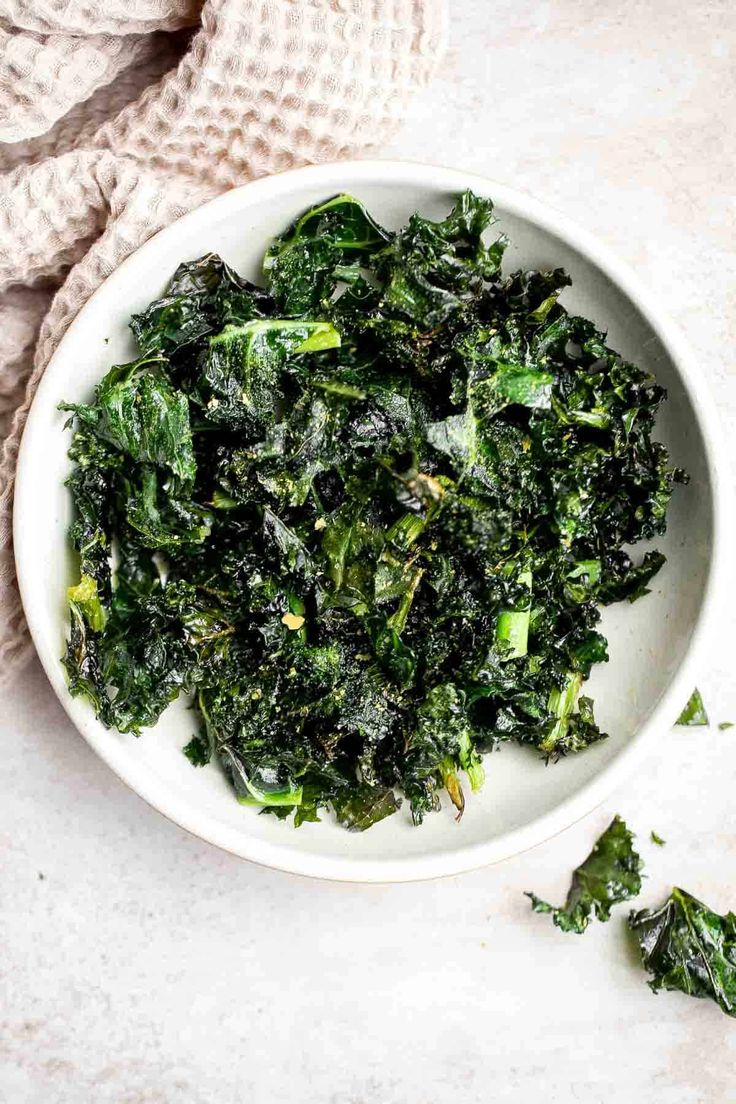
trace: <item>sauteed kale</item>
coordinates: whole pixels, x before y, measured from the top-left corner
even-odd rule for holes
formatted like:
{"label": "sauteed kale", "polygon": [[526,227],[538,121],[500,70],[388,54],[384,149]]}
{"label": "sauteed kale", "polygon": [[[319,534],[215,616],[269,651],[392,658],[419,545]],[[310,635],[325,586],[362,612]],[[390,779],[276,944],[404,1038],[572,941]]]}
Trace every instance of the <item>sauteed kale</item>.
{"label": "sauteed kale", "polygon": [[302,215],[267,249],[264,290],[243,279],[214,253],[178,267],[163,297],[131,319],[140,359],[110,368],[89,405],[70,406],[74,427],[69,484],[76,509],[70,535],[80,559],[80,582],[70,589],[71,625],[66,661],[71,692],[87,696],[105,725],[138,735],[183,691],[192,693],[202,728],[184,750],[194,764],[219,761],[240,799],[302,823],[329,805],[346,828],[363,829],[395,811],[403,794],[417,823],[446,795],[461,814],[466,790],[483,782],[482,754],[509,739],[537,749],[545,760],[580,751],[602,737],[582,687],[594,664],[607,660],[606,641],[597,630],[601,605],[641,596],[665,557],[650,550],[635,564],[624,547],[662,533],[673,483],[683,477],[651,434],[663,391],[652,378],[614,352],[592,322],[567,312],[557,298],[571,282],[563,270],[501,272],[505,238],[486,239],[493,203],[466,191],[442,222],[414,215],[398,233],[382,229],[355,198],[339,194]]}
{"label": "sauteed kale", "polygon": [[[637,896],[641,892],[643,862],[634,847],[634,835],[618,814],[597,841],[588,857],[574,872],[564,906],[554,907],[533,893],[527,893],[535,912],[552,914],[554,924],[563,931],[581,934],[586,930],[592,915],[604,922],[609,920],[613,906]],[[664,842],[657,837],[660,845]]]}
{"label": "sauteed kale", "polygon": [[630,912],[629,925],[637,937],[644,967],[653,975],[649,983],[654,992],[664,989],[681,991],[688,995],[713,999],[728,1016],[736,1016],[736,914],[729,912],[722,916],[681,888],[674,887],[661,908]]}

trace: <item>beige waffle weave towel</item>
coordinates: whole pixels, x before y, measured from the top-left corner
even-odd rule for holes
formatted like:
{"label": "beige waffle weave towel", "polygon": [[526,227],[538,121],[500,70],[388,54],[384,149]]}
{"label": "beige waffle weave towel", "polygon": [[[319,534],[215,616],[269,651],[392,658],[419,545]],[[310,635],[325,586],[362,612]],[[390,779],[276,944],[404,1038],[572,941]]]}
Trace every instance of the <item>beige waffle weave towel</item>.
{"label": "beige waffle weave towel", "polygon": [[3,440],[0,462],[0,686],[11,679],[31,651],[15,582],[11,540],[12,492],[18,445],[35,387],[64,331],[93,290],[141,242],[188,209],[219,192],[261,175],[300,164],[343,158],[379,146],[397,129],[409,96],[429,80],[443,49],[444,0],[209,0],[202,6],[193,0],[0,0],[0,434]]}

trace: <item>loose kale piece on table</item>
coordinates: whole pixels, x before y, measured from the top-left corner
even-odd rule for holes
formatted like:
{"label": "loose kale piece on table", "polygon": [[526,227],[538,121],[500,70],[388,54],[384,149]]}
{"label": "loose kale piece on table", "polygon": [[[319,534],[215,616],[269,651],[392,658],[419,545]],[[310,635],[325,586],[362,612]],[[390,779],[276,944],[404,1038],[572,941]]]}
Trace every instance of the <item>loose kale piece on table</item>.
{"label": "loose kale piece on table", "polygon": [[651,435],[663,391],[652,378],[617,354],[592,322],[568,312],[558,299],[571,280],[562,270],[501,272],[506,239],[492,235],[493,203],[466,191],[439,222],[414,214],[399,232],[387,231],[350,195],[331,197],[300,216],[266,251],[263,288],[245,279],[214,254],[180,264],[162,297],[131,318],[141,356],[109,370],[89,404],[69,407],[74,425],[69,484],[76,508],[70,537],[79,556],[80,577],[69,593],[71,620],[66,662],[71,692],[87,696],[105,725],[139,735],[183,691],[192,697],[196,722],[186,752],[193,764],[219,763],[240,801],[302,824],[329,806],[346,827],[358,831],[393,813],[404,796],[417,823],[447,795],[458,816],[483,779],[482,754],[508,740],[527,745],[549,760],[581,750],[602,737],[582,688],[594,665],[607,660],[606,641],[597,629],[601,605],[642,596],[664,559],[655,551],[634,562],[625,548],[663,533],[672,484],[683,477]]}
{"label": "loose kale piece on table", "polygon": [[687,704],[676,721],[677,726],[709,726],[709,721],[700,691],[696,688],[693,692]]}
{"label": "loose kale piece on table", "polygon": [[644,966],[653,976],[649,983],[654,992],[661,989],[678,990],[690,996],[713,999],[728,1016],[736,1016],[736,916],[732,912],[722,915],[715,913],[699,900],[680,888],[674,888],[661,908],[631,913],[629,923],[638,940]]}
{"label": "loose kale piece on table", "polygon": [[633,835],[617,815],[608,828],[598,840],[588,858],[573,873],[570,889],[564,907],[555,908],[532,893],[528,893],[534,911],[552,914],[554,924],[563,931],[581,934],[587,927],[592,914],[602,921],[608,921],[612,906],[637,896],[641,889],[641,872],[643,864],[633,845]]}

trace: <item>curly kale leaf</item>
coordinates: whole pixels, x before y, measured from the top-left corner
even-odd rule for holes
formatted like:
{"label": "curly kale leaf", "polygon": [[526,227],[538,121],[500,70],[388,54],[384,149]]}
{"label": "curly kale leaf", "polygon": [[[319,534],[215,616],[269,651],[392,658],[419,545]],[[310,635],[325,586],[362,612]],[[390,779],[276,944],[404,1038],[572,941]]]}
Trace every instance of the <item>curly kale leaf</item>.
{"label": "curly kale leaf", "polygon": [[64,664],[68,675],[70,692],[74,696],[85,696],[91,701],[98,716],[105,716],[107,704],[105,679],[103,674],[100,642],[106,619],[106,614],[99,597],[96,581],[91,577],[83,574],[79,584],[69,588],[67,593],[70,610],[70,630],[64,658]]}
{"label": "curly kale leaf", "polygon": [[340,194],[310,209],[294,221],[285,233],[276,238],[266,253],[263,266],[270,290],[282,311],[291,316],[301,316],[324,309],[335,290],[338,280],[353,283],[361,279],[360,264],[369,263],[372,255],[391,240],[392,235],[379,226],[359,201],[346,194]]}
{"label": "curly kale leaf", "polygon": [[135,461],[152,463],[169,469],[182,480],[193,481],[196,473],[188,401],[185,395],[174,389],[163,373],[165,361],[144,357],[132,363],[114,366],[98,385],[95,404],[72,408],[81,422],[93,428],[98,438],[109,443]]}
{"label": "curly kale leaf", "polygon": [[554,924],[563,931],[581,934],[587,927],[592,914],[602,921],[608,921],[612,906],[637,896],[641,889],[642,862],[633,845],[633,836],[623,821],[617,816],[599,839],[587,859],[574,871],[571,884],[564,907],[556,908],[528,892],[534,911],[552,914]]}
{"label": "curly kale leaf", "polygon": [[629,923],[638,940],[644,968],[654,976],[648,983],[654,992],[661,989],[678,990],[690,996],[713,999],[728,1016],[736,1016],[736,915],[731,912],[721,915],[711,910],[702,902],[680,888],[674,888],[669,897],[660,908],[630,913]]}
{"label": "curly kale leaf", "polygon": [[201,767],[205,766],[211,761],[212,755],[212,748],[209,740],[206,735],[200,733],[194,735],[182,750],[193,766]]}
{"label": "curly kale leaf", "polygon": [[96,580],[88,575],[82,575],[80,583],[69,588],[67,594],[69,603],[73,610],[93,632],[100,632],[104,629],[107,617],[104,607],[101,603]]}
{"label": "curly kale leaf", "polygon": [[80,559],[80,576],[90,575],[96,582],[100,598],[105,603],[109,597],[111,573],[110,562],[110,548],[113,529],[116,523],[116,487],[124,458],[98,437],[92,428],[82,422],[74,434],[69,452],[73,467],[66,484],[69,488],[74,502],[74,515],[69,533],[72,544]]}
{"label": "curly kale leaf", "polygon": [[165,295],[152,303],[145,311],[132,316],[130,325],[142,353],[171,355],[188,347],[194,347],[210,334],[218,331],[228,324],[239,324],[271,314],[273,303],[268,293],[238,275],[217,254],[209,254],[197,260],[180,264],[170,282]]}
{"label": "curly kale leaf", "polygon": [[377,258],[377,270],[384,283],[383,298],[388,307],[426,330],[439,326],[477,299],[484,287],[484,281],[495,277],[498,272],[506,243],[503,237],[486,246],[483,235],[493,222],[493,203],[466,190],[458,199],[452,211],[443,221],[435,222],[415,214]]}
{"label": "curly kale leaf", "polygon": [[163,481],[155,468],[143,464],[127,479],[121,481],[126,522],[135,532],[139,541],[147,548],[160,551],[169,551],[175,547],[202,543],[210,533],[212,520],[210,513],[189,499],[184,489],[176,487],[172,481]]}
{"label": "curly kale leaf", "polygon": [[350,831],[363,831],[396,812],[400,805],[392,790],[361,784],[344,790],[333,798],[333,806],[339,822]]}
{"label": "curly kale leaf", "polygon": [[253,320],[240,325],[229,325],[209,340],[209,348],[202,374],[201,384],[211,397],[207,405],[210,416],[219,422],[226,421],[239,410],[255,424],[265,426],[273,424],[279,404],[284,398],[282,375],[289,359],[301,354],[320,352],[340,345],[340,335],[331,323],[322,321],[313,322],[283,319]]}

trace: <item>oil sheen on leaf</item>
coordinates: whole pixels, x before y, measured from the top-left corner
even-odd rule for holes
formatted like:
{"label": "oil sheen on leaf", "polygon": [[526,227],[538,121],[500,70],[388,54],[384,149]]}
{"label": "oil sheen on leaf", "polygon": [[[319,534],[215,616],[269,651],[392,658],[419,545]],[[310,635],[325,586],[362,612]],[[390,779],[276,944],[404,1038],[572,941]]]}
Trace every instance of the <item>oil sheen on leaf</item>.
{"label": "oil sheen on leaf", "polygon": [[678,990],[690,996],[713,999],[728,1016],[736,1016],[736,916],[731,912],[721,915],[711,910],[702,902],[680,888],[674,888],[669,897],[660,908],[631,913],[629,923],[638,941],[645,969],[651,974],[650,987],[656,992],[661,989]]}
{"label": "oil sheen on leaf", "polygon": [[642,862],[633,845],[633,836],[623,821],[617,816],[599,839],[587,859],[573,873],[570,889],[564,907],[555,908],[532,893],[528,894],[535,912],[551,913],[554,924],[563,931],[581,933],[585,931],[592,915],[603,921],[609,920],[612,906],[637,896],[641,889],[641,876]]}

